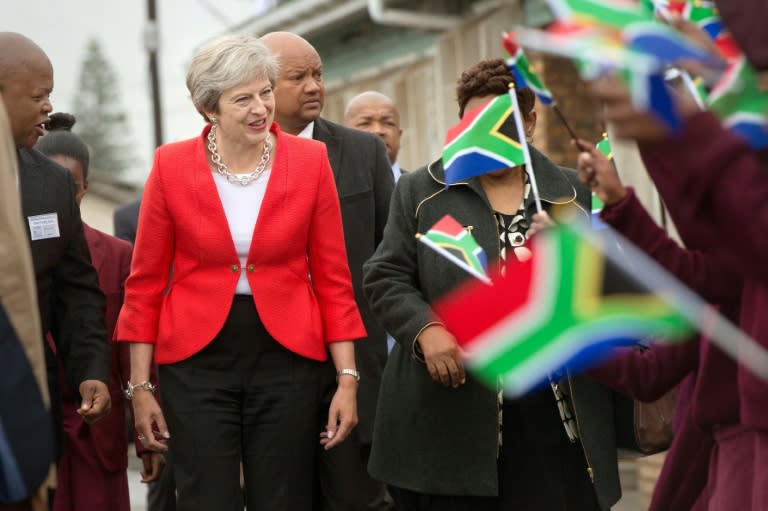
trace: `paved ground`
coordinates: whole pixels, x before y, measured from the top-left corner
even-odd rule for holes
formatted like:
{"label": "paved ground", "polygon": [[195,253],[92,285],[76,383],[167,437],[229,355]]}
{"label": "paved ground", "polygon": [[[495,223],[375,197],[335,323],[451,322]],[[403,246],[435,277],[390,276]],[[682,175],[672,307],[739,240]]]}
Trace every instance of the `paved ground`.
{"label": "paved ground", "polygon": [[[129,486],[131,501],[131,511],[146,511],[146,485],[140,483],[139,467],[138,462],[134,465],[132,460],[132,466],[129,467]],[[613,507],[613,511],[643,511],[640,505],[640,494],[634,489],[624,489],[623,493],[624,495],[622,499],[617,505]]]}
{"label": "paved ground", "polygon": [[131,444],[128,455],[129,459],[128,476],[131,511],[146,511],[146,503],[147,485],[140,483],[140,478],[141,463],[136,456]]}

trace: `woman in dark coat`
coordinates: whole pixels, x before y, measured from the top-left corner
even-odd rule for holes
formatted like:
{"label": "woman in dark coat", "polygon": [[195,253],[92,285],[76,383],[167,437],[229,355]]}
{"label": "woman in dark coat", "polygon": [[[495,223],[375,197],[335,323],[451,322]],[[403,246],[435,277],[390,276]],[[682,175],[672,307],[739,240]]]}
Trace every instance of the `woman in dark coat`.
{"label": "woman in dark coat", "polygon": [[[492,262],[500,267],[510,260],[527,256],[525,242],[535,207],[526,172],[520,167],[501,170],[446,187],[441,160],[402,177],[395,190],[384,239],[364,268],[364,287],[375,314],[397,341],[384,371],[369,467],[370,475],[388,484],[399,510],[482,510],[486,509],[607,510],[620,498],[610,391],[584,377],[563,374],[552,378],[553,384],[517,401],[500,400],[498,394],[464,373],[460,351],[452,334],[439,321],[429,305],[466,279],[464,272],[416,241],[415,234],[425,232],[447,213],[471,231]],[[573,204],[586,213],[591,198],[572,170],[558,167],[532,147],[533,169],[546,210],[554,204]],[[513,79],[502,59],[481,62],[461,75],[457,89],[460,115],[505,92]],[[517,92],[527,137],[535,127],[534,97],[529,89]],[[563,399],[576,420],[563,420],[556,403],[556,393]]]}

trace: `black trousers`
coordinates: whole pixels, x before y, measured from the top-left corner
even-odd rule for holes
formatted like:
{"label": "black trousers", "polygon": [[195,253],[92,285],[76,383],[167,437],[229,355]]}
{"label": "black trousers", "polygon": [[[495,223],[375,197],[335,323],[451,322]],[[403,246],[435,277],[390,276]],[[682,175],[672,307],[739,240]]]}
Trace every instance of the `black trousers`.
{"label": "black trousers", "polygon": [[435,495],[424,494],[397,487],[390,487],[390,492],[395,501],[397,511],[600,511],[593,484],[587,475],[585,458],[580,443],[571,443],[566,435],[549,387],[515,401],[505,401],[503,413],[503,445],[498,463],[499,497]]}
{"label": "black trousers", "polygon": [[315,419],[320,390],[318,379],[320,363],[299,356],[281,346],[268,333],[261,322],[250,296],[236,296],[227,321],[218,336],[202,351],[181,362],[160,367],[164,414],[171,434],[170,445],[178,494],[177,507],[178,511],[243,511],[243,499],[239,484],[240,462],[243,463],[247,507],[249,511],[272,510],[300,511],[312,509],[314,453],[320,438]]}
{"label": "black trousers", "polygon": [[[370,446],[361,446],[354,429],[351,434],[340,444],[328,451],[318,445],[317,456],[315,498],[314,511],[387,511],[392,509],[392,503],[385,484],[371,478],[367,470],[368,455],[370,451]],[[317,421],[319,429],[323,429],[327,423],[330,404],[337,387],[335,366],[329,361],[323,365],[321,372],[322,385],[324,390],[319,405]]]}

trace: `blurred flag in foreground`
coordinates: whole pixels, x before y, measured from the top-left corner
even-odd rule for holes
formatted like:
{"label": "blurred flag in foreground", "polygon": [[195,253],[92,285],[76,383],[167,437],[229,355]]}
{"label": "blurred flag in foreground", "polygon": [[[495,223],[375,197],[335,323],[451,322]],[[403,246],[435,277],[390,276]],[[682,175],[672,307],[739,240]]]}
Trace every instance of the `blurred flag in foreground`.
{"label": "blurred flag in foreground", "polygon": [[516,84],[519,89],[530,88],[534,93],[542,104],[547,105],[554,105],[555,101],[551,92],[532,68],[525,54],[522,49],[516,42],[514,38],[514,34],[508,32],[503,35],[502,42],[508,57],[506,61],[507,65],[515,77]]}
{"label": "blurred flag in foreground", "polygon": [[486,105],[465,113],[460,122],[448,130],[442,157],[447,185],[461,180],[497,170],[518,166],[525,163],[526,159],[521,141],[525,142],[522,134],[518,133],[515,120],[515,103],[510,94],[503,94],[490,101]]}
{"label": "blurred flag in foreground", "polygon": [[768,111],[768,93],[760,90],[756,73],[743,56],[731,64],[726,73],[710,94],[710,109],[720,117],[726,126],[745,139],[753,149],[760,150],[768,146],[768,119],[765,115]]}
{"label": "blurred flag in foreground", "polygon": [[581,25],[601,25],[620,30],[633,23],[644,21],[648,19],[648,15],[638,3],[624,0],[547,0],[548,4],[558,19]]}
{"label": "blurred flag in foreground", "polygon": [[620,246],[593,232],[586,225],[570,224],[543,231],[532,238],[532,258],[525,262],[508,265],[504,276],[494,276],[492,286],[471,282],[438,302],[433,309],[468,353],[467,367],[482,381],[494,388],[499,377],[503,378],[505,393],[510,396],[520,396],[544,382],[549,375],[565,366],[572,371],[592,365],[608,355],[612,347],[639,343],[642,339],[677,340],[687,338],[698,325],[711,341],[764,377],[768,377],[768,354],[655,263],[615,232],[611,231],[621,242]]}
{"label": "blurred flag in foreground", "polygon": [[484,251],[469,232],[450,215],[446,215],[432,226],[427,233],[416,235],[420,241],[445,257],[458,266],[485,283],[490,283],[487,273],[487,258]]}

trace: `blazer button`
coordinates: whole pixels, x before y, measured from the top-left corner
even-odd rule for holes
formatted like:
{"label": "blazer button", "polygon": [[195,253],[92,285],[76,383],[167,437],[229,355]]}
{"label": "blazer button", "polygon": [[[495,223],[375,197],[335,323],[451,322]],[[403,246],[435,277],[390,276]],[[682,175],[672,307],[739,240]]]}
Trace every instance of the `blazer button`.
{"label": "blazer button", "polygon": [[238,265],[232,265],[231,267],[231,271],[234,273],[241,271]]}
{"label": "blazer button", "polygon": [[247,267],[247,271],[250,272],[254,272],[255,268],[255,265],[253,264],[249,264]]}

